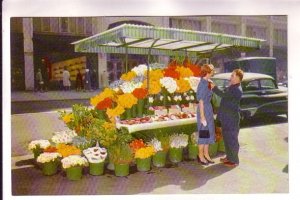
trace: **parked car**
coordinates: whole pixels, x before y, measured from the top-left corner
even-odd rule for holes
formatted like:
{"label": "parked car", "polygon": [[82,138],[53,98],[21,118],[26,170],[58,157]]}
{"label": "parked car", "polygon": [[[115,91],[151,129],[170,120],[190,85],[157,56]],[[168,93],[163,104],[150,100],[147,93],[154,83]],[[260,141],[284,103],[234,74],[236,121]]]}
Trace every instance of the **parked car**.
{"label": "parked car", "polygon": [[[278,88],[278,86],[274,78],[268,75],[256,73],[249,73],[245,72],[241,85],[243,90],[242,98],[240,104],[241,112],[240,110],[241,118],[242,119],[260,115],[279,115],[284,114],[288,115],[288,97],[287,88],[282,87]],[[224,89],[229,86],[229,81],[231,73],[221,73],[215,75],[212,79],[215,84],[221,89]],[[213,99],[214,107],[218,108],[220,103],[221,98],[214,94]]]}

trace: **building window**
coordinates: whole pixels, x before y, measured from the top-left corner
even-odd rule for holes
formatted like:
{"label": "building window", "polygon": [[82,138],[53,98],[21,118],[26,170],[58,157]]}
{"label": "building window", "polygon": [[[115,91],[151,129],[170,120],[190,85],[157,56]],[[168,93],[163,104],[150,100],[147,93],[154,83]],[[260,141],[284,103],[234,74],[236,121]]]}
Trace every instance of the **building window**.
{"label": "building window", "polygon": [[45,32],[50,32],[50,18],[41,18],[41,23],[42,31]]}
{"label": "building window", "polygon": [[79,34],[84,34],[84,29],[85,25],[84,22],[84,18],[77,18],[77,24],[76,28],[77,26],[77,31],[75,31]]}
{"label": "building window", "polygon": [[69,19],[65,17],[64,18],[60,18],[60,32],[64,33],[68,33],[69,31]]}

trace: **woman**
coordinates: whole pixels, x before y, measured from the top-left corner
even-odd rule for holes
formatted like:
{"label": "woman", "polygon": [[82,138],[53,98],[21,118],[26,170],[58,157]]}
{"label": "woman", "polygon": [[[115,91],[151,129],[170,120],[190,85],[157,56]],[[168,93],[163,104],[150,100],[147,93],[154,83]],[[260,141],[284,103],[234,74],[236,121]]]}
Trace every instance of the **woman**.
{"label": "woman", "polygon": [[199,136],[198,143],[198,147],[199,151],[198,160],[202,165],[207,165],[210,163],[214,163],[210,157],[209,152],[209,144],[213,144],[215,141],[215,133],[214,118],[213,109],[211,103],[212,92],[210,88],[210,78],[213,76],[214,72],[214,66],[210,64],[211,65],[204,65],[201,69],[201,77],[202,77],[199,83],[197,90],[197,99],[199,102],[197,109],[197,121],[198,131],[200,135],[200,130],[209,130],[209,138],[202,138]]}
{"label": "woman", "polygon": [[70,74],[66,67],[64,67],[63,76],[63,82],[64,90],[70,90],[71,83],[70,80]]}

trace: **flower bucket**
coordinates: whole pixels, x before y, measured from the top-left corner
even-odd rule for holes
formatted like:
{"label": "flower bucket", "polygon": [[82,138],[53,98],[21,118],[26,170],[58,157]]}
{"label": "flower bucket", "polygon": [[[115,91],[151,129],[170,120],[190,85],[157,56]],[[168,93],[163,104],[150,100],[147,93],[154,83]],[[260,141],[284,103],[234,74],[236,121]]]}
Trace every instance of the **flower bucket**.
{"label": "flower bucket", "polygon": [[218,151],[221,152],[225,152],[225,148],[224,141],[223,139],[219,141],[218,144]]}
{"label": "flower bucket", "polygon": [[137,117],[137,111],[138,107],[137,109],[137,104],[136,104],[132,106],[131,111],[131,117],[133,118]]}
{"label": "flower bucket", "polygon": [[66,174],[68,179],[71,180],[75,180],[73,181],[80,180],[82,177],[82,167],[80,166],[76,166],[78,167],[71,167],[66,169]]}
{"label": "flower bucket", "polygon": [[136,161],[137,166],[137,170],[142,172],[149,171],[151,166],[151,157],[143,159],[141,159],[137,158]]}
{"label": "flower bucket", "polygon": [[113,163],[109,162],[107,166],[107,169],[112,170],[116,169],[115,168]]}
{"label": "flower bucket", "polygon": [[34,155],[34,159],[36,160],[38,156],[42,153],[43,153],[43,150],[42,149],[37,147],[38,148],[36,148],[32,150]]}
{"label": "flower bucket", "polygon": [[99,162],[101,163],[89,163],[89,174],[96,176],[101,175],[104,173],[104,162]]}
{"label": "flower bucket", "polygon": [[144,105],[144,100],[142,99],[138,99],[137,108],[137,117],[143,117]]}
{"label": "flower bucket", "polygon": [[52,162],[47,162],[42,164],[42,171],[44,175],[48,176],[53,175],[57,173],[58,163],[55,161],[50,161]]}
{"label": "flower bucket", "polygon": [[218,149],[218,143],[212,143],[214,144],[210,144],[209,147],[209,154],[211,157],[215,157],[217,155]]}
{"label": "flower bucket", "polygon": [[197,159],[199,150],[198,149],[198,145],[188,145],[188,155],[189,159],[193,160],[196,159]]}
{"label": "flower bucket", "polygon": [[114,164],[115,168],[115,175],[121,177],[129,175],[129,164],[115,164],[117,163]]}
{"label": "flower bucket", "polygon": [[157,167],[163,167],[165,166],[167,153],[163,151],[160,151],[158,152],[154,155],[153,156],[152,161],[154,166]]}
{"label": "flower bucket", "polygon": [[177,163],[182,161],[183,155],[182,157],[183,152],[183,148],[170,148],[169,153],[169,158],[172,163]]}
{"label": "flower bucket", "polygon": [[132,109],[129,108],[125,109],[125,115],[126,119],[131,119],[132,117],[131,110]]}

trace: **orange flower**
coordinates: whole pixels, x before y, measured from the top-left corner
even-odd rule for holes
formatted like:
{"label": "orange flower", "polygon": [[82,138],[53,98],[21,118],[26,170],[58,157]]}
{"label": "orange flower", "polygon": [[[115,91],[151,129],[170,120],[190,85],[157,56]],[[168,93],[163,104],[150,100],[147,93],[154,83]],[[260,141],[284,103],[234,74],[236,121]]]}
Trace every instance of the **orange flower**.
{"label": "orange flower", "polygon": [[146,146],[142,139],[136,139],[134,140],[130,143],[130,145],[131,149],[135,152],[139,149],[145,147]]}
{"label": "orange flower", "polygon": [[66,157],[70,155],[81,155],[81,150],[74,146],[70,145],[62,144],[63,143],[57,145],[57,152],[61,154],[64,157]]}
{"label": "orange flower", "polygon": [[197,65],[189,64],[191,65],[186,66],[194,73],[192,74],[196,77],[200,77],[201,71],[201,67]]}
{"label": "orange flower", "polygon": [[147,89],[143,88],[136,88],[132,93],[136,98],[140,99],[144,99],[147,95],[148,94]]}
{"label": "orange flower", "polygon": [[52,146],[47,147],[45,150],[44,148],[44,152],[52,153],[53,152],[57,152],[57,148]]}
{"label": "orange flower", "polygon": [[96,108],[99,110],[104,110],[108,108],[111,108],[112,106],[113,101],[112,100],[111,98],[105,98],[105,99],[97,104]]}
{"label": "orange flower", "polygon": [[176,66],[173,66],[169,67],[164,70],[164,76],[166,77],[170,77],[175,79],[179,79],[180,75],[180,73],[176,71]]}

